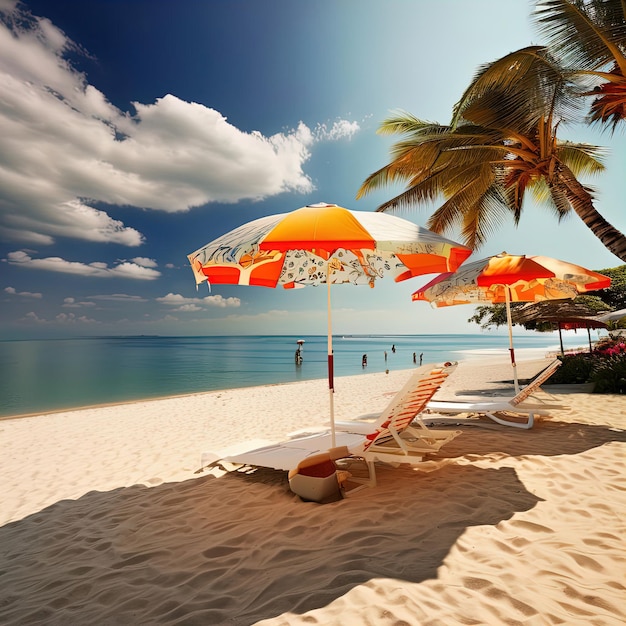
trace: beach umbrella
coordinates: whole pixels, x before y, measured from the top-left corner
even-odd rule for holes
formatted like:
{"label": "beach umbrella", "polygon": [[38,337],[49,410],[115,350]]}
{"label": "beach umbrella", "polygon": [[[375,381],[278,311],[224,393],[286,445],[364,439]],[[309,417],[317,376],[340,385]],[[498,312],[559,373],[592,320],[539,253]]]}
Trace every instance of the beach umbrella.
{"label": "beach umbrella", "polygon": [[519,389],[512,334],[511,302],[538,302],[547,300],[570,299],[585,292],[610,287],[610,278],[574,264],[544,256],[511,255],[504,253],[466,264],[455,272],[445,273],[437,277],[412,294],[413,301],[429,301],[435,308],[460,304],[505,303],[506,307],[510,354],[516,393]]}
{"label": "beach umbrella", "polygon": [[188,255],[197,283],[255,285],[273,288],[281,286],[288,289],[310,285],[327,284],[328,352],[328,371],[331,433],[334,446],[334,365],[333,360],[330,285],[345,283],[374,286],[375,281],[386,276],[401,281],[420,275],[455,271],[472,252],[469,248],[440,236],[403,219],[385,213],[354,211],[332,204],[321,203],[303,207],[291,212],[263,217],[236,228]]}

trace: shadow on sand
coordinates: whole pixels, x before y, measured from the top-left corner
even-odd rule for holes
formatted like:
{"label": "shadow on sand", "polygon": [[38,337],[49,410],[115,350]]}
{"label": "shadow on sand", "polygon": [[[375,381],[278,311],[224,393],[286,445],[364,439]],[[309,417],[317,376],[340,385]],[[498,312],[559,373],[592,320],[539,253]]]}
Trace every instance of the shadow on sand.
{"label": "shadow on sand", "polygon": [[[527,455],[549,456],[578,454],[609,442],[626,442],[626,430],[614,429],[604,426],[560,422],[547,419],[537,418],[532,429],[526,430],[500,426],[484,417],[476,426],[462,420],[449,422],[451,428],[459,428],[463,431],[462,435],[443,447],[436,458],[452,458],[465,455],[484,455],[497,453],[515,457]],[[424,422],[429,425],[430,421],[426,415]]]}
{"label": "shadow on sand", "polygon": [[[64,500],[26,518],[0,528],[0,621],[4,624],[249,624],[288,612],[301,613],[327,605],[357,585],[375,578],[395,578],[417,583],[437,576],[437,570],[453,545],[469,526],[493,525],[534,507],[541,500],[527,491],[512,468],[486,469],[451,463],[429,473],[389,468],[380,471],[378,488],[362,491],[353,498],[325,505],[302,502],[289,491],[285,473],[261,469],[249,475],[233,473],[220,478],[208,476],[151,488],[136,486],[105,492],[91,492],[74,501]],[[502,433],[470,432],[457,440],[445,456],[499,452],[510,454],[575,454],[610,441],[626,441],[626,435],[602,427],[548,422],[535,431],[508,432],[504,447]]]}

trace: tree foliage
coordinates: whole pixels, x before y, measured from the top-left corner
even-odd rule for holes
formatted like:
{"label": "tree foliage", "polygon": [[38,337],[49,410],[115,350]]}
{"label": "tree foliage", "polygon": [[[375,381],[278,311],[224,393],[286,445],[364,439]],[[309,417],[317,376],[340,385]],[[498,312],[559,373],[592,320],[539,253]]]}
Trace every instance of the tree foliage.
{"label": "tree foliage", "polygon": [[626,308],[626,265],[622,265],[617,267],[598,270],[599,273],[610,277],[612,282],[610,287],[599,292],[598,296],[604,302],[613,310],[618,310]]}
{"label": "tree foliage", "polygon": [[[478,306],[475,310],[474,315],[469,318],[467,322],[472,322],[480,325],[482,329],[487,330],[493,326],[498,327],[503,326],[507,326],[506,308],[504,304],[495,304],[493,305],[484,305]],[[511,306],[514,307],[515,303]]]}

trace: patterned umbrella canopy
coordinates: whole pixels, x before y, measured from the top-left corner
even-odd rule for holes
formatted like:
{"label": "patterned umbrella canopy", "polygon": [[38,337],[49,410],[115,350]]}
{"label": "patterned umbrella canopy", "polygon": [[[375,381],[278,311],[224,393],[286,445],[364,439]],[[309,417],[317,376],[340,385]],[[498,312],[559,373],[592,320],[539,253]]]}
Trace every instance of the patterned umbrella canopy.
{"label": "patterned umbrella canopy", "polygon": [[511,358],[516,392],[518,388],[517,374],[512,336],[512,327],[510,302],[536,302],[571,298],[586,292],[609,287],[611,282],[610,278],[574,264],[544,256],[511,255],[504,253],[481,260],[466,264],[456,272],[443,274],[413,293],[412,299],[426,301],[437,307],[476,303],[506,303]]}
{"label": "patterned umbrella canopy", "polygon": [[343,283],[364,284],[373,287],[376,280],[388,275],[398,282],[419,275],[455,271],[472,252],[469,248],[440,236],[403,219],[384,213],[352,211],[336,205],[322,203],[303,207],[289,213],[267,216],[245,224],[208,243],[188,256],[197,283],[252,285],[289,288],[328,284],[328,364],[332,434],[334,440],[333,369],[330,294],[330,285]]}
{"label": "patterned umbrella canopy", "polygon": [[188,256],[197,282],[219,283],[292,288],[297,286],[326,284],[329,266],[332,284],[347,283],[372,285],[376,279],[389,275],[398,281],[425,274],[455,271],[472,252],[469,248],[440,236],[403,219],[383,213],[352,211],[333,204],[317,204],[304,207],[289,213],[267,216],[245,224],[214,240]]}

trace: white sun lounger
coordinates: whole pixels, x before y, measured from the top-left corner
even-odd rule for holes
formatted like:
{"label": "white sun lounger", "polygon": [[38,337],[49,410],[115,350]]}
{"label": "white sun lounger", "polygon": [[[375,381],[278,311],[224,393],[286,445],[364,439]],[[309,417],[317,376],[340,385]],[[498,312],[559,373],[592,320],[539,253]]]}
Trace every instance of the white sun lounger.
{"label": "white sun lounger", "polygon": [[[214,461],[238,465],[244,465],[269,468],[288,471],[297,466],[299,462],[306,458],[328,450],[332,446],[330,433],[325,431],[297,437],[259,448],[247,450],[237,454],[225,456],[216,455]],[[363,435],[348,433],[336,433],[336,446],[351,448],[359,447],[363,440]],[[209,455],[204,454],[203,463],[207,462]]]}
{"label": "white sun lounger", "polygon": [[[321,464],[328,460],[322,455],[331,453],[331,461],[352,456],[365,460],[370,476],[362,482],[372,486],[376,484],[374,463],[380,461],[397,466],[404,463],[414,464],[422,461],[425,455],[438,451],[442,446],[460,434],[458,430],[432,430],[419,421],[415,427],[410,424],[417,417],[454,367],[422,366],[411,378],[374,423],[364,425],[355,422],[353,428],[343,425],[341,427],[362,432],[347,432],[343,429],[336,432],[335,447],[331,449],[331,435],[329,431],[318,432],[229,455],[203,454],[203,467],[208,462],[223,465],[268,467],[290,472],[290,485],[297,494],[312,500],[311,494],[327,493],[328,476],[299,476],[298,468],[311,467],[310,458],[320,454]],[[316,486],[321,479],[327,486],[321,489]]]}
{"label": "white sun lounger", "polygon": [[[482,415],[499,424],[524,429],[533,428],[535,416],[548,416],[555,410],[565,410],[566,406],[536,401],[531,403],[528,398],[538,390],[543,383],[548,380],[561,364],[560,360],[555,360],[514,396],[466,397],[460,397],[456,400],[430,400],[427,405],[428,412],[443,414],[459,414],[466,413]],[[525,417],[525,422],[514,421],[505,417],[506,414],[510,414]]]}

